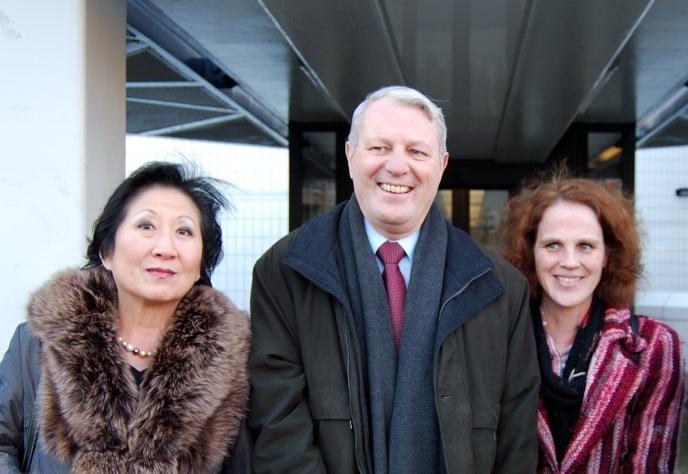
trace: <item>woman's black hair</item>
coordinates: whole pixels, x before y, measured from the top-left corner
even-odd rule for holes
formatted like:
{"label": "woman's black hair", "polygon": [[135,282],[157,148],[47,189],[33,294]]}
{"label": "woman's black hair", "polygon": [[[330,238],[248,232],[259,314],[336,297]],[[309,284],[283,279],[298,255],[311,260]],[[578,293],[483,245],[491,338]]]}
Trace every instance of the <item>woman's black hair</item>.
{"label": "woman's black hair", "polygon": [[202,240],[203,247],[200,279],[195,283],[211,286],[210,276],[222,257],[222,233],[218,218],[220,210],[230,208],[230,204],[221,189],[225,183],[220,180],[201,176],[189,165],[158,162],[152,162],[142,166],[123,181],[115,190],[106,203],[100,215],[93,225],[93,235],[89,242],[86,254],[87,263],[83,268],[94,268],[102,265],[101,254],[104,258],[111,256],[115,246],[116,233],[126,214],[130,202],[142,192],[156,186],[176,189],[187,195],[195,204],[200,211]]}

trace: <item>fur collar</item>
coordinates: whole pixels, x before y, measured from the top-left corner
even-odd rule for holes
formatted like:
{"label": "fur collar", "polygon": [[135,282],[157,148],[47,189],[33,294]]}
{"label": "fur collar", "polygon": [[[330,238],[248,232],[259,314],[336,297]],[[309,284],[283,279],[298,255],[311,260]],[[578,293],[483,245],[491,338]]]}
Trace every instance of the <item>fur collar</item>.
{"label": "fur collar", "polygon": [[41,434],[44,445],[61,460],[72,464],[73,472],[144,472],[148,473],[191,472],[209,472],[221,462],[228,447],[232,446],[245,413],[248,395],[247,361],[250,339],[249,319],[218,291],[206,286],[194,286],[180,303],[140,387],[136,386],[130,368],[122,356],[116,337],[116,286],[109,272],[101,268],[86,270],[67,270],[56,275],[32,296],[28,306],[28,323],[42,341]]}

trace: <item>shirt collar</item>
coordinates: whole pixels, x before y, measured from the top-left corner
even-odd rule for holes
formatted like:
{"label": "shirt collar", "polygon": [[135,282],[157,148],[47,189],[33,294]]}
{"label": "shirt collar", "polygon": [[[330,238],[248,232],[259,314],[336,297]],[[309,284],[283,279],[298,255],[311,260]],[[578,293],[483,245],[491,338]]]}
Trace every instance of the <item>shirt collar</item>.
{"label": "shirt collar", "polygon": [[[380,234],[368,221],[365,217],[364,220],[365,230],[371,247],[375,253],[384,242],[390,240]],[[391,240],[400,244],[404,250],[409,260],[413,261],[413,253],[419,237],[420,229],[418,229],[407,236],[397,240]]]}

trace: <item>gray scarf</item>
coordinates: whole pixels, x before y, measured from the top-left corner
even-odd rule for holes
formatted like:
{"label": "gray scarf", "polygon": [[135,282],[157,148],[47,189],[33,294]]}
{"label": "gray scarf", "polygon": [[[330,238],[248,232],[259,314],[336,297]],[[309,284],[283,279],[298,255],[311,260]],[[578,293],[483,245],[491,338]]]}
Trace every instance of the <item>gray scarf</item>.
{"label": "gray scarf", "polygon": [[365,382],[367,389],[364,401],[370,412],[371,448],[375,473],[436,472],[440,470],[440,445],[438,423],[435,409],[433,381],[434,346],[441,296],[447,241],[446,226],[438,210],[433,205],[422,227],[415,251],[406,299],[401,344],[398,360],[394,344],[384,283],[366,235],[361,212],[356,200],[353,196],[342,215],[339,234],[342,240],[343,265],[357,333],[363,353],[362,360],[368,370]]}

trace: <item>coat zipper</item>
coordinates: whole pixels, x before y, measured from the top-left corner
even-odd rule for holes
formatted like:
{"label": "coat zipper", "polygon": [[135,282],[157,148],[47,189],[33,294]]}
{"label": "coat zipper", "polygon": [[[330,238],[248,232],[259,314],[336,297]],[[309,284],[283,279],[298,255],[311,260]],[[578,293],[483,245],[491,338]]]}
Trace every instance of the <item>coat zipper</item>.
{"label": "coat zipper", "polygon": [[[491,268],[489,268],[482,272],[483,273],[478,274],[472,278],[458,290],[447,298],[442,305],[439,312],[438,321],[441,317],[444,309],[449,302],[464,292],[469,285],[479,278],[485,275],[491,271]],[[440,442],[441,440],[443,451],[444,449],[444,435],[441,422],[439,422],[439,415],[438,418],[438,422],[440,433]],[[437,370],[433,370],[433,386],[436,390],[437,384]],[[439,407],[437,402],[437,398],[435,398],[435,405],[436,413],[440,414]],[[449,471],[449,467],[445,465],[447,472]]]}
{"label": "coat zipper", "polygon": [[353,408],[351,384],[351,354],[349,338],[349,328],[346,315],[344,318],[344,333],[346,357],[347,386],[349,401],[349,406],[350,418],[349,420],[350,428],[353,432],[354,440],[354,456],[357,470],[360,474],[363,472],[360,465],[359,454],[359,437],[353,421]]}
{"label": "coat zipper", "polygon": [[443,311],[446,306],[449,302],[451,300],[463,293],[469,285],[479,278],[485,275],[491,271],[491,268],[486,269],[486,270],[470,279],[467,283],[454,293],[447,298],[440,308],[439,317],[441,317]]}
{"label": "coat zipper", "polygon": [[38,400],[36,399],[31,413],[31,417],[29,423],[29,445],[24,447],[29,449],[25,451],[22,461],[22,470],[29,472],[33,457],[36,446],[38,435],[38,429],[36,426],[35,422],[37,415],[38,404]]}

